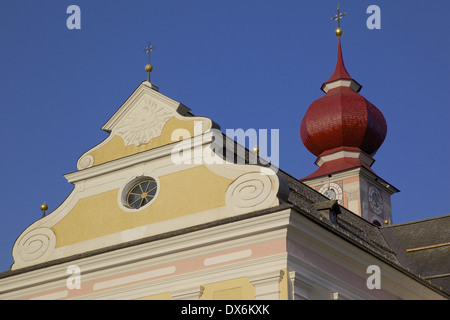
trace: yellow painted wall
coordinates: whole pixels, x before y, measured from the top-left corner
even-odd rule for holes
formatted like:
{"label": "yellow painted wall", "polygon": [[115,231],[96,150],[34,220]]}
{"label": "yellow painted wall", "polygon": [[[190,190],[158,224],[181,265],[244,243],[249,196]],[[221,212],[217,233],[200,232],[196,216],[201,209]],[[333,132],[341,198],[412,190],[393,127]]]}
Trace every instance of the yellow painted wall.
{"label": "yellow painted wall", "polygon": [[151,139],[148,143],[139,146],[133,145],[125,146],[124,140],[119,136],[115,135],[104,145],[93,151],[87,154],[93,156],[94,160],[94,166],[110,161],[124,157],[141,152],[175,142],[171,140],[172,136],[172,132],[178,129],[184,129],[188,131],[192,137],[194,134],[194,120],[190,121],[186,121],[180,120],[175,117],[171,117],[167,122],[162,129],[161,136]]}
{"label": "yellow painted wall", "polygon": [[283,269],[283,275],[281,280],[279,284],[280,295],[279,299],[282,300],[289,300],[289,296],[288,289],[289,291],[288,280],[289,282],[288,276],[287,269]]}
{"label": "yellow painted wall", "polygon": [[118,200],[119,189],[109,191],[79,200],[72,210],[59,222],[51,228],[56,236],[56,247],[59,247],[115,233],[129,229],[154,223],[224,206],[226,189],[233,181],[217,175],[204,166],[199,166],[193,168],[160,177],[159,194],[148,207],[138,212],[126,212],[119,207]]}
{"label": "yellow painted wall", "polygon": [[248,279],[247,277],[242,277],[234,279],[207,284],[202,286],[203,290],[199,300],[255,300],[255,288]]}

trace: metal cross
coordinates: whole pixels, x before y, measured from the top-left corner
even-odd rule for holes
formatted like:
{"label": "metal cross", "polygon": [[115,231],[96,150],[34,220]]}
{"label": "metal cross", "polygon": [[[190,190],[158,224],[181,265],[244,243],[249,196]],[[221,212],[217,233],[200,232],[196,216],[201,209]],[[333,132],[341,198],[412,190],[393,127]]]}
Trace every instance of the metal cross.
{"label": "metal cross", "polygon": [[156,47],[151,45],[151,42],[148,42],[147,46],[144,50],[144,52],[148,54],[148,62],[150,65],[150,59],[151,53]]}
{"label": "metal cross", "polygon": [[338,27],[340,27],[340,20],[344,15],[345,17],[346,13],[340,13],[340,4],[338,3],[337,11],[337,15],[335,17],[331,18],[332,22],[333,20],[337,20],[338,22]]}

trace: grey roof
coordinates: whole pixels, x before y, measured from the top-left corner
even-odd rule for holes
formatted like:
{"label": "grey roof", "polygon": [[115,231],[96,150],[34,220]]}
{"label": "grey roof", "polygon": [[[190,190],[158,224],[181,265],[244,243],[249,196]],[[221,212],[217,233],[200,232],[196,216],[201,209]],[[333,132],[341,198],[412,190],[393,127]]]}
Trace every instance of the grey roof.
{"label": "grey roof", "polygon": [[397,259],[402,265],[423,278],[428,280],[448,293],[450,293],[450,215],[432,218],[379,228],[389,245],[396,253]]}

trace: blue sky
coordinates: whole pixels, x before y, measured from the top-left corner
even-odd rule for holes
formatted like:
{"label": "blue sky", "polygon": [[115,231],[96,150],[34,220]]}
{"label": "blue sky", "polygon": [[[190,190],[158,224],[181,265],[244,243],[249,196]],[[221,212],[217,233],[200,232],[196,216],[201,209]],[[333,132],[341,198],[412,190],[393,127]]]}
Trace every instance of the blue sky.
{"label": "blue sky", "polygon": [[[41,216],[40,205],[46,200],[50,213],[61,204],[74,187],[61,175],[75,171],[78,157],[108,136],[101,128],[146,76],[144,69],[147,59],[143,51],[149,40],[154,44],[152,81],[160,88],[160,92],[188,106],[195,115],[209,117],[221,125],[222,129],[280,129],[280,168],[295,177],[303,178],[315,170],[315,158],[302,144],[299,133],[300,123],[309,105],[323,95],[319,87],[335,71],[337,40],[334,34],[336,23],[329,21],[336,11],[337,1],[250,0],[86,1],[23,0],[3,2],[0,14],[0,59],[1,133],[0,226],[0,271],[6,271],[13,262],[11,253],[14,242],[22,231]],[[448,34],[448,16],[450,4],[447,0],[419,1],[341,0],[341,10],[347,14],[342,21],[344,32],[342,43],[344,61],[351,76],[363,86],[360,93],[383,112],[389,127],[386,140],[375,156],[374,172],[402,191],[392,197],[393,221],[399,223],[450,214],[447,204],[450,154],[449,149],[449,110],[450,38]],[[68,30],[66,8],[73,3],[81,8],[81,30]],[[381,8],[381,29],[369,30],[365,24],[370,15],[365,11],[370,4]]]}

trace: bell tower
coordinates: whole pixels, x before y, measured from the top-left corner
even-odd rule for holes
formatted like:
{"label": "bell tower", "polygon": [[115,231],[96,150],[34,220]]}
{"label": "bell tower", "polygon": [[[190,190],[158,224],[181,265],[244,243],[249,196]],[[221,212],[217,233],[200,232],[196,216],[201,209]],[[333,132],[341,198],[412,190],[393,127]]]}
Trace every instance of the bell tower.
{"label": "bell tower", "polygon": [[300,134],[303,143],[308,150],[317,157],[315,164],[319,167],[315,172],[300,180],[360,216],[374,224],[381,225],[392,224],[391,195],[400,191],[375,174],[371,167],[375,161],[373,157],[383,143],[387,133],[387,125],[384,117],[380,110],[359,94],[362,86],[349,75],[344,64],[341,45],[341,38],[343,31],[340,25],[340,20],[346,13],[340,13],[339,8],[337,14],[332,20],[337,20],[338,28],[334,31],[338,39],[337,61],[335,71],[327,81],[322,84],[321,89],[325,94],[310,105],[301,123]]}

